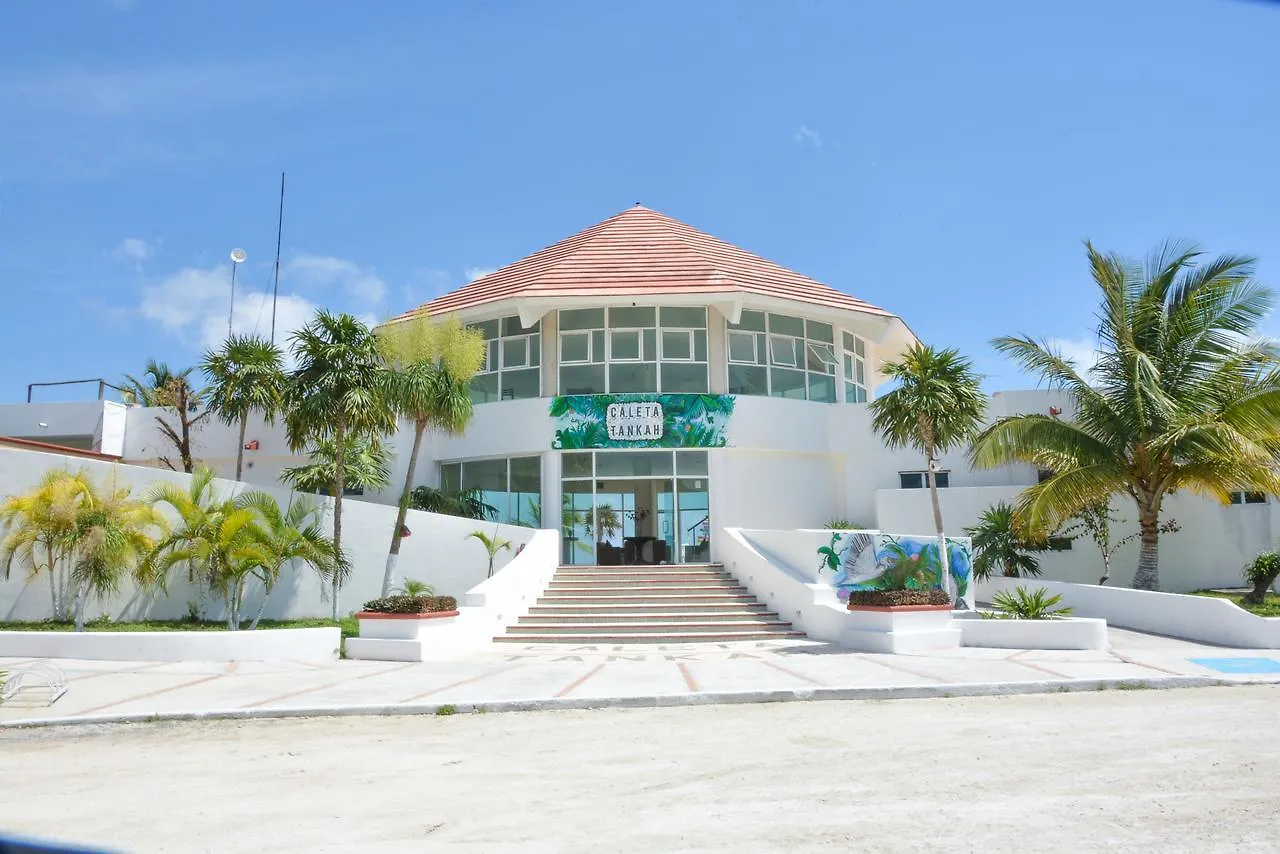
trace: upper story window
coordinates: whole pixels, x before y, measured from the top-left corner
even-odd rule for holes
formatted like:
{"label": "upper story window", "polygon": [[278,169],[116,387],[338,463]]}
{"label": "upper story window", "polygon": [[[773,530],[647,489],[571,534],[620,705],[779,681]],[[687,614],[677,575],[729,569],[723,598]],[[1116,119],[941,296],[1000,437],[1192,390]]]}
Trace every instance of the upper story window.
{"label": "upper story window", "polygon": [[559,311],[559,385],[561,393],[567,395],[610,393],[707,393],[708,387],[706,309],[701,307],[609,307]]}
{"label": "upper story window", "polygon": [[[928,487],[928,473],[924,471],[906,471],[899,472],[901,489],[920,489]],[[936,471],[935,476],[935,483],[938,488],[949,488],[949,471]]]}
{"label": "upper story window", "polygon": [[1267,504],[1268,500],[1265,492],[1255,491],[1235,491],[1230,493],[1229,499],[1229,503],[1234,505],[1247,504]]}
{"label": "upper story window", "polygon": [[862,403],[868,400],[868,386],[866,356],[866,345],[864,340],[848,332],[842,332],[845,401]]}
{"label": "upper story window", "polygon": [[729,392],[733,394],[755,394],[825,402],[837,402],[837,360],[833,327],[829,324],[778,314],[744,310],[737,324],[728,324],[727,339]]}
{"label": "upper story window", "polygon": [[541,392],[541,372],[540,363],[541,347],[540,322],[535,322],[529,327],[522,326],[517,315],[472,324],[472,328],[479,330],[486,339],[485,363],[471,382],[471,399],[475,403],[539,397]]}

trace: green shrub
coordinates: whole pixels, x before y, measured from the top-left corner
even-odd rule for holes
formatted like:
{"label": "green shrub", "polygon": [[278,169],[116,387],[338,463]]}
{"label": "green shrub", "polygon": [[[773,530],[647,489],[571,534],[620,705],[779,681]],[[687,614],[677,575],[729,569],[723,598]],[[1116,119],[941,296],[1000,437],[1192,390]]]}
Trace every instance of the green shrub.
{"label": "green shrub", "polygon": [[866,527],[858,523],[842,518],[835,518],[826,522],[825,529],[838,531],[843,530],[864,530]]}
{"label": "green shrub", "polygon": [[1244,577],[1254,588],[1243,597],[1245,602],[1256,605],[1264,604],[1267,591],[1275,582],[1280,573],[1280,555],[1272,550],[1258,554],[1244,569]]}
{"label": "green shrub", "polygon": [[1061,594],[1050,594],[1046,588],[1039,588],[1032,593],[1020,585],[1013,592],[1003,591],[996,593],[992,598],[992,604],[998,612],[998,618],[1011,619],[1042,620],[1068,617],[1073,611],[1070,607],[1054,608],[1063,599]]}
{"label": "green shrub", "polygon": [[881,607],[920,605],[951,605],[951,600],[946,591],[938,588],[920,590],[878,590],[850,591],[848,606]]}
{"label": "green shrub", "polygon": [[409,614],[430,613],[457,610],[457,599],[449,596],[422,595],[418,596],[400,595],[393,595],[388,597],[371,600],[364,604],[363,610],[367,612],[395,614]]}
{"label": "green shrub", "polygon": [[440,716],[448,716],[456,714],[458,710],[456,706],[451,704],[443,704],[436,710],[435,715]]}

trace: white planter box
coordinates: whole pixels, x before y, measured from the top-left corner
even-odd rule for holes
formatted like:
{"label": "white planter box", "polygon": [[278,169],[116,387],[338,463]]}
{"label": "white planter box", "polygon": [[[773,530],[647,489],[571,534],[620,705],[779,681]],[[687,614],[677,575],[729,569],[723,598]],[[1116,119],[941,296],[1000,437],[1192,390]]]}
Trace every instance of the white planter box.
{"label": "white planter box", "polygon": [[356,614],[359,626],[359,637],[347,639],[346,654],[349,659],[400,661],[424,661],[424,653],[452,639],[458,632],[458,610],[420,614],[390,614],[362,612]]}
{"label": "white planter box", "polygon": [[840,638],[841,646],[860,651],[882,653],[903,653],[956,648],[960,645],[961,632],[953,622],[951,606],[918,606],[876,607],[857,607],[848,611]]}
{"label": "white planter box", "polygon": [[962,646],[1019,649],[1060,650],[1095,650],[1108,648],[1107,624],[1105,620],[1089,618],[1067,618],[1048,620],[983,619],[975,617],[958,620],[956,624],[961,630]]}
{"label": "white planter box", "polygon": [[0,631],[0,658],[43,658],[128,661],[211,661],[332,660],[337,657],[341,641],[341,630],[336,627],[243,630],[239,631],[109,632]]}

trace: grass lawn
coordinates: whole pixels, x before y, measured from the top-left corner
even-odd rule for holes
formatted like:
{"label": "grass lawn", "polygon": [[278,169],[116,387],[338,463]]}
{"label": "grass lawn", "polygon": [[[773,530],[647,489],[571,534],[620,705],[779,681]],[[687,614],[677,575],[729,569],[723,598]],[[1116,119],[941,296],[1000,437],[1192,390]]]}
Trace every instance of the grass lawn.
{"label": "grass lawn", "polygon": [[1268,593],[1262,605],[1253,605],[1242,601],[1243,593],[1225,593],[1214,591],[1205,590],[1196,592],[1192,595],[1197,595],[1228,599],[1244,609],[1263,617],[1280,617],[1280,594]]}
{"label": "grass lawn", "polygon": [[[129,622],[116,622],[101,619],[86,622],[86,632],[155,632],[178,631],[227,631],[225,621],[156,620]],[[0,631],[74,631],[74,623],[47,620],[27,622],[0,622]],[[259,622],[258,631],[278,628],[310,628],[335,626],[334,622],[326,617],[311,619],[277,620],[264,619]],[[345,657],[345,642],[348,637],[358,636],[358,621],[353,617],[340,618],[336,625],[341,629],[342,649]]]}

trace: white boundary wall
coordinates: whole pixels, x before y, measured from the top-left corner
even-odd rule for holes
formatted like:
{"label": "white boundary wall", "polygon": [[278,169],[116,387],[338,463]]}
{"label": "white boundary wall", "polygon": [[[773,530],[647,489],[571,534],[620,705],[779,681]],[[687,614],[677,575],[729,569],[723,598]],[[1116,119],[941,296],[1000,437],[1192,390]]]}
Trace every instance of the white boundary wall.
{"label": "white boundary wall", "polygon": [[[410,510],[406,521],[412,535],[404,539],[397,571],[402,580],[405,576],[432,584],[437,594],[456,596],[461,603],[465,593],[486,579],[487,556],[482,544],[466,535],[476,530],[499,534],[512,542],[511,550],[499,554],[495,570],[507,565],[518,547],[531,543],[537,530],[478,521]],[[379,595],[396,511],[396,507],[346,498],[343,503],[344,548],[352,561],[353,573],[341,592],[340,613],[347,614],[360,609],[362,603]],[[154,483],[163,481],[185,486],[190,476],[167,471],[0,447],[0,497],[30,490],[49,468],[84,469],[101,485],[113,478],[141,493]],[[119,595],[107,602],[92,602],[86,612],[89,620],[105,614],[114,619],[176,619],[186,615],[189,601],[199,603],[208,619],[223,617],[221,601],[202,598],[202,591],[189,585],[183,572],[176,569],[171,575],[167,595],[140,591],[126,584]],[[328,592],[309,568],[287,568],[267,599],[264,618],[278,619],[329,616]],[[50,617],[50,595],[46,577],[28,580],[23,570],[16,567],[8,580],[0,580],[0,621],[37,620]],[[286,504],[291,494],[283,489],[216,480],[216,486],[223,495],[250,489],[264,489]],[[251,586],[244,609],[250,616],[256,612],[264,594],[260,587]],[[306,497],[332,507],[332,500],[317,496]]]}
{"label": "white boundary wall", "polygon": [[1073,616],[1101,618],[1113,626],[1230,647],[1272,649],[1280,649],[1280,618],[1265,618],[1252,614],[1229,601],[1218,598],[1049,581],[1034,578],[1016,579],[999,577],[979,582],[978,597],[980,602],[989,602],[993,594],[1000,591],[1012,591],[1020,586],[1030,591],[1043,587],[1063,597],[1061,605],[1073,608]]}
{"label": "white boundary wall", "polygon": [[36,658],[133,661],[260,661],[283,660],[324,661],[338,658],[342,632],[337,626],[294,629],[264,629],[253,631],[98,632],[0,631],[0,658]]}

